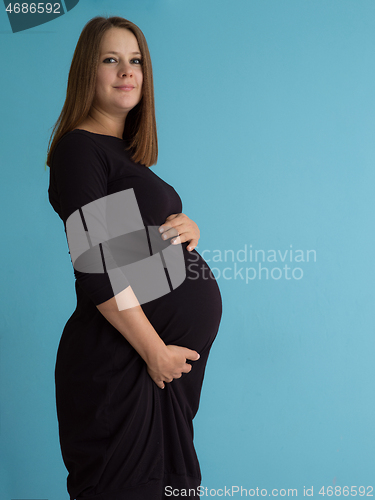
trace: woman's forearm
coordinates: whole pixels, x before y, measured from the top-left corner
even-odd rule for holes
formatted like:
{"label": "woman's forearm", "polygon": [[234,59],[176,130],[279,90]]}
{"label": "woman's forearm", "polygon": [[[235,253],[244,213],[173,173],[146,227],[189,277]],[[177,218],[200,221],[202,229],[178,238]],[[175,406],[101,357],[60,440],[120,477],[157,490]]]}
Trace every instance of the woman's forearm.
{"label": "woman's forearm", "polygon": [[170,345],[166,345],[153,327],[143,311],[132,289],[130,285],[114,297],[103,303],[96,306],[102,315],[117,329],[139,354],[147,364],[147,369],[149,374],[153,380],[160,388],[164,388],[164,382],[170,382],[175,378],[180,378],[183,373],[189,373],[192,367],[186,360],[191,360],[195,361],[199,359],[199,354],[195,351],[182,346]]}
{"label": "woman's forearm", "polygon": [[148,365],[155,357],[165,349],[165,344],[151,324],[142,309],[132,289],[129,285],[127,288],[114,297],[101,304],[97,305],[99,311],[124,337],[140,355]]}

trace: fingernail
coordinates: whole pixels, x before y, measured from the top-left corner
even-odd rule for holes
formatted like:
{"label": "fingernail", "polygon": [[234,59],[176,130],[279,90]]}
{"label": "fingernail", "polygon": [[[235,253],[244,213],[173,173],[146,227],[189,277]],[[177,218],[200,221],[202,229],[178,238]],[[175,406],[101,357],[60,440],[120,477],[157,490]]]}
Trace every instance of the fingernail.
{"label": "fingernail", "polygon": [[176,239],[172,239],[170,240],[172,244],[175,243]]}
{"label": "fingernail", "polygon": [[163,233],[164,229],[163,227],[160,227],[159,230],[160,233]]}

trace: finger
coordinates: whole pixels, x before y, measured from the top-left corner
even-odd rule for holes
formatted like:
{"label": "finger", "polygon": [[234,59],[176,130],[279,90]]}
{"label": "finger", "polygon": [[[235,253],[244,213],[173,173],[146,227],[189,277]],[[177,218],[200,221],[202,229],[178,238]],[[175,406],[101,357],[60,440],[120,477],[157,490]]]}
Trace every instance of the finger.
{"label": "finger", "polygon": [[167,231],[172,227],[173,227],[169,222],[168,224],[164,224],[160,226],[159,227],[158,229],[161,234]]}
{"label": "finger", "polygon": [[170,243],[174,245],[180,244],[186,241],[188,241],[180,235],[177,236],[170,240]]}
{"label": "finger", "polygon": [[[167,234],[167,237],[171,237],[172,235],[176,236],[180,236],[180,240],[179,243],[182,243],[187,241],[191,243],[194,247],[197,246],[199,238],[196,237],[196,232],[190,227],[186,225],[182,224],[178,225],[176,225],[169,231],[162,234],[162,238],[163,237],[165,233]],[[171,243],[173,242],[171,239]],[[176,232],[175,234],[173,233]]]}
{"label": "finger", "polygon": [[180,233],[178,237],[171,240],[171,244],[175,244],[180,243],[189,242],[189,246],[186,248],[191,251],[192,250],[197,246],[198,242],[198,240],[194,238],[189,238],[189,233]]}
{"label": "finger", "polygon": [[164,240],[168,239],[169,238],[175,237],[179,235],[179,232],[177,228],[168,226],[163,232],[160,237]]}
{"label": "finger", "polygon": [[195,361],[199,359],[200,357],[199,353],[193,350],[186,348],[185,349],[185,355],[186,359],[192,360]]}
{"label": "finger", "polygon": [[[184,218],[178,216],[178,217],[169,220],[159,227],[159,232],[164,232],[170,228],[174,228],[178,229],[180,233],[188,231],[191,231],[192,227],[188,220]],[[160,231],[160,229],[162,229],[165,231]]]}
{"label": "finger", "polygon": [[185,223],[185,215],[181,213],[182,214],[172,214],[166,218],[166,221],[168,221],[168,223],[166,222],[159,226],[159,232],[164,232],[170,228],[171,227],[173,227],[181,225]]}
{"label": "finger", "polygon": [[192,365],[188,363],[186,363],[182,369],[182,372],[185,373],[189,373],[191,371],[192,367]]}
{"label": "finger", "polygon": [[197,245],[198,243],[198,239],[192,239],[189,244],[187,248],[188,251],[192,251]]}

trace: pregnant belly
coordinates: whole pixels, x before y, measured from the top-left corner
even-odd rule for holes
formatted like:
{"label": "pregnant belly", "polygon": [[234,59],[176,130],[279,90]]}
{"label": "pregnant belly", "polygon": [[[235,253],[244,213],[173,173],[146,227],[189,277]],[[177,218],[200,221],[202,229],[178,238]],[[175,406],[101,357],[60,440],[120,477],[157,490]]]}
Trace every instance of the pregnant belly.
{"label": "pregnant belly", "polygon": [[182,244],[186,266],[186,277],[183,283],[171,292],[157,299],[142,305],[145,314],[165,343],[184,346],[201,352],[210,347],[217,333],[222,315],[222,302],[219,287],[207,263],[195,249],[191,252],[186,250],[187,244]]}
{"label": "pregnant belly", "polygon": [[[222,314],[222,300],[218,285],[207,263],[195,249],[191,252],[186,250],[187,243],[182,245],[186,267],[186,277],[182,284],[169,293],[141,306],[148,319],[165,343],[183,346],[196,350],[201,354],[210,347],[217,334]],[[77,294],[77,308],[65,326],[60,342],[57,363],[60,368],[61,377],[66,378],[69,372],[74,377],[75,370],[83,370],[90,374],[93,369],[97,372],[103,366],[105,379],[108,369],[121,369],[134,361],[134,350],[119,332],[102,315],[80,288],[76,286]]]}

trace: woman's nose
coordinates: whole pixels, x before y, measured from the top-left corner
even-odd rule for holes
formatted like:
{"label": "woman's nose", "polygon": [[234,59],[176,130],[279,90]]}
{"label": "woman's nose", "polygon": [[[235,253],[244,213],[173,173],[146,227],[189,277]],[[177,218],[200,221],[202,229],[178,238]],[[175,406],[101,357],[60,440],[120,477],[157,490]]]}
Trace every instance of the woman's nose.
{"label": "woman's nose", "polygon": [[132,69],[131,65],[128,63],[124,63],[119,69],[119,73],[121,77],[124,76],[128,76],[132,75],[133,70]]}

